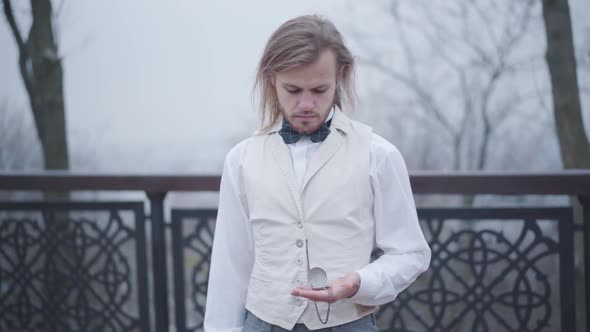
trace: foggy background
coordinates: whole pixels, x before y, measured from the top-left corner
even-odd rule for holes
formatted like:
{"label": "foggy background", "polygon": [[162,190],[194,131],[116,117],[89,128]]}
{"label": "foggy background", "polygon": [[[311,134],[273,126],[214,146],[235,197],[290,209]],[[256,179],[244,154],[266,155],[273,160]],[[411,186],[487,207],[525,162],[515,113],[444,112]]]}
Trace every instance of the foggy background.
{"label": "foggy background", "polygon": [[[357,80],[359,102],[354,116],[366,122],[400,149],[410,169],[478,169],[478,164],[492,170],[559,170],[561,166],[552,112],[550,84],[544,56],[545,42],[540,1],[501,1],[499,8],[490,1],[444,3],[428,1],[307,1],[287,2],[265,1],[54,1],[57,43],[63,60],[66,121],[71,170],[128,173],[179,173],[220,174],[225,153],[256,129],[257,117],[251,94],[256,65],[267,37],[285,20],[301,14],[318,13],[332,19],[344,35],[358,61]],[[3,14],[0,19],[0,110],[2,169],[42,170],[41,153],[23,83],[18,71],[18,51]],[[589,128],[590,46],[590,2],[573,0],[571,6],[582,103],[587,133]],[[497,45],[501,45],[506,30],[520,31],[522,24],[526,26],[506,59],[516,67],[501,74],[488,102],[489,112],[498,124],[489,137],[485,161],[480,163],[483,138],[478,114],[490,69],[498,58]],[[15,15],[22,33],[27,32],[31,10],[25,2],[14,2]],[[456,60],[467,75],[470,97],[466,95],[443,55]],[[379,65],[412,80],[430,96],[417,95],[416,90],[387,74]],[[478,60],[486,57],[471,52],[460,31],[470,31],[472,40],[491,61],[487,64]],[[475,3],[466,19],[459,19],[449,14],[461,3]],[[527,100],[512,103],[515,92]],[[526,25],[524,4],[531,3]],[[461,132],[462,119],[467,114],[467,128]],[[428,98],[436,107],[425,106],[424,98]],[[438,110],[446,121],[441,121],[432,110]],[[432,32],[440,33],[429,40],[425,37]],[[460,146],[454,146],[458,136],[462,138]],[[498,28],[490,33],[488,26]]]}

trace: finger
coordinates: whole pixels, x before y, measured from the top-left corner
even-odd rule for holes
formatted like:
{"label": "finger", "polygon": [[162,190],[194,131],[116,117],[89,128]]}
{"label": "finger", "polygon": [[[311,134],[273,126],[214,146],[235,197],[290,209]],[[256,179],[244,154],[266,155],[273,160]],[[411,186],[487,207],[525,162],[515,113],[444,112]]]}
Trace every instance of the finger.
{"label": "finger", "polygon": [[323,290],[319,291],[308,289],[298,288],[296,288],[291,291],[292,295],[306,298],[313,301],[328,302],[333,302],[333,299],[330,298],[330,294],[327,290]]}

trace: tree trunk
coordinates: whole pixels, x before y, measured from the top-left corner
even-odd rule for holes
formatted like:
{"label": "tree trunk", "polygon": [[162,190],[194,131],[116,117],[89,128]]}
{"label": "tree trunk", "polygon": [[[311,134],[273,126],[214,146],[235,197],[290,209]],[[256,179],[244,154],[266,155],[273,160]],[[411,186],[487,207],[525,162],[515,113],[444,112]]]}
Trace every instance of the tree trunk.
{"label": "tree trunk", "polygon": [[52,21],[52,8],[50,0],[31,0],[31,6],[33,18],[27,41],[22,38],[15,21],[10,0],[3,0],[5,14],[17,43],[19,51],[19,64],[21,75],[27,91],[37,130],[37,134],[41,143],[43,152],[45,169],[52,170],[65,170],[69,168],[69,160],[66,130],[65,111],[63,89],[63,71],[54,34],[54,29]]}
{"label": "tree trunk", "polygon": [[[590,168],[590,144],[584,128],[580,101],[575,54],[569,5],[567,0],[543,0],[543,16],[545,23],[547,45],[546,58],[551,80],[555,121],[561,156],[564,168]],[[576,321],[578,331],[585,331],[587,322],[585,317],[586,309],[583,258],[584,249],[582,241],[576,236],[575,249],[576,294]],[[575,211],[580,211],[580,205],[575,196],[571,200]],[[576,213],[576,223],[582,223],[581,213]]]}
{"label": "tree trunk", "polygon": [[546,59],[551,79],[555,120],[562,160],[565,168],[590,168],[590,144],[584,128],[582,116],[576,68],[576,63],[569,8],[567,0],[543,0],[543,15],[545,23],[547,43]]}
{"label": "tree trunk", "polygon": [[39,107],[33,108],[39,136],[43,148],[45,164],[45,168],[49,170],[64,170],[69,168],[68,148],[67,144],[64,99],[63,90],[63,71],[53,33],[51,0],[31,0],[33,20],[28,40],[28,45],[33,72],[38,90]]}

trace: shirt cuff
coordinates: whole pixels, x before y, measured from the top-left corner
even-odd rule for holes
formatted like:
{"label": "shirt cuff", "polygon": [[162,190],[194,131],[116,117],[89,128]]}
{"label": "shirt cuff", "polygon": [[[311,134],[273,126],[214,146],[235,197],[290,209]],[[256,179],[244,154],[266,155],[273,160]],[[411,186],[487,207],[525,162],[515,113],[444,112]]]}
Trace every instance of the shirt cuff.
{"label": "shirt cuff", "polygon": [[356,294],[349,298],[355,303],[363,305],[374,305],[375,299],[379,295],[380,287],[380,283],[375,276],[371,271],[367,271],[367,267],[361,269],[356,271],[360,277],[360,286]]}

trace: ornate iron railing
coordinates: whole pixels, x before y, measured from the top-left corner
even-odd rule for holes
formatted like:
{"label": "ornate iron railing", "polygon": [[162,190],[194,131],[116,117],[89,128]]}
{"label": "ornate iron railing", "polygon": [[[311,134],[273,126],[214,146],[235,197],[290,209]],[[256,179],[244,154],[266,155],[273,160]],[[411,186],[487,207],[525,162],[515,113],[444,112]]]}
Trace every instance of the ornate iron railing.
{"label": "ornate iron railing", "polygon": [[[0,173],[0,191],[13,190],[138,190],[146,192],[149,202],[0,202],[0,331],[134,331],[201,331],[216,210],[170,209],[170,220],[166,220],[165,196],[169,191],[218,191],[219,177],[149,176],[98,176],[63,174],[21,175]],[[572,206],[546,207],[418,208],[421,224],[433,252],[431,268],[393,302],[382,307],[376,316],[382,331],[575,331],[581,310],[575,303],[581,292],[575,289],[574,260],[574,232],[590,234],[590,172],[577,171],[554,174],[414,174],[410,177],[415,194],[565,195],[579,197],[584,224],[575,224]],[[585,267],[590,266],[589,237],[584,235]],[[583,299],[589,299],[589,279],[587,274]],[[589,316],[587,307],[580,315]]]}
{"label": "ornate iron railing", "polygon": [[0,331],[149,331],[149,324],[145,223],[143,203],[104,202],[100,203],[69,202],[65,203],[1,203],[0,209]]}

